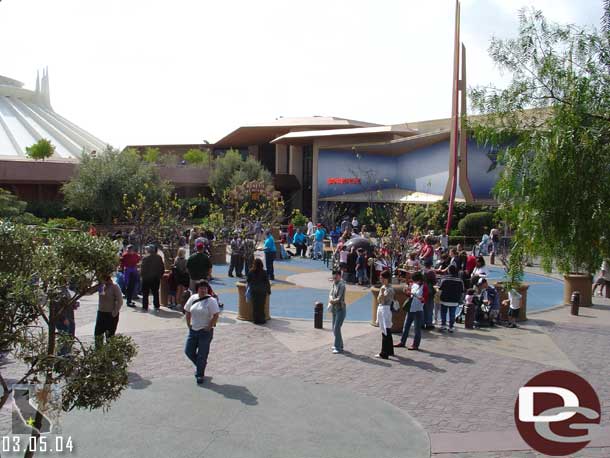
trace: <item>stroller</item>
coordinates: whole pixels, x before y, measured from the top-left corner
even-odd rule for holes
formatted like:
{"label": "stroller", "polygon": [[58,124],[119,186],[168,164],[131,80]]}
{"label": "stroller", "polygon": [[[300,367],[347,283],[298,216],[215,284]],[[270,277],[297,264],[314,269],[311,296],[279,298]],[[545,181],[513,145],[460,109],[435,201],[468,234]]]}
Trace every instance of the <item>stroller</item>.
{"label": "stroller", "polygon": [[[483,327],[493,327],[497,314],[495,309],[491,305],[483,304],[481,297],[478,295],[474,297],[474,305],[475,309],[474,324],[474,328]],[[466,305],[461,301],[456,312],[456,317],[455,321],[460,324],[465,322],[466,316]]]}

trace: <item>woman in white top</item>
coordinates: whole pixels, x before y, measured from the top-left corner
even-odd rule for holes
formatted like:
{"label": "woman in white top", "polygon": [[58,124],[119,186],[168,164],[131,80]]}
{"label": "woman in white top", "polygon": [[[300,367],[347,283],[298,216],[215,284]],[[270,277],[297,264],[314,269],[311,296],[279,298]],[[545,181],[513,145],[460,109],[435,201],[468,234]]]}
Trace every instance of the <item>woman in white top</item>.
{"label": "woman in white top", "polygon": [[395,291],[390,283],[391,277],[391,272],[386,270],[381,273],[382,286],[378,295],[377,321],[382,334],[382,345],[381,352],[375,356],[385,360],[394,355],[393,341],[391,332],[392,324],[392,312],[391,308],[395,295]]}
{"label": "woman in white top", "polygon": [[213,329],[218,321],[220,310],[216,299],[208,294],[209,288],[209,283],[205,280],[201,280],[196,283],[197,293],[191,296],[185,305],[184,309],[186,316],[186,320],[189,330],[185,346],[185,354],[192,361],[196,368],[195,377],[198,385],[203,383],[211,342],[213,338]]}
{"label": "woman in white top", "polygon": [[471,285],[477,285],[480,278],[487,278],[489,274],[488,268],[486,267],[484,257],[479,255],[476,259],[476,264],[471,276]]}

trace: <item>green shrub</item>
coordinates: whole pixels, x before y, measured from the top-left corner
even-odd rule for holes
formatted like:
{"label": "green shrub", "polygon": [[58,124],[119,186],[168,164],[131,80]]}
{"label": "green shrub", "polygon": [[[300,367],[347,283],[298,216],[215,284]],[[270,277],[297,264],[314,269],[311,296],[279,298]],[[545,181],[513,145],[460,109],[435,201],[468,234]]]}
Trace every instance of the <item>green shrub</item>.
{"label": "green shrub", "polygon": [[488,231],[492,227],[494,220],[494,215],[489,212],[478,212],[467,215],[461,219],[458,225],[458,228],[461,233],[466,236],[479,236]]}
{"label": "green shrub", "polygon": [[46,225],[50,228],[73,229],[81,230],[85,230],[89,227],[89,223],[79,220],[73,217],[68,217],[64,218],[52,218],[47,221]]}

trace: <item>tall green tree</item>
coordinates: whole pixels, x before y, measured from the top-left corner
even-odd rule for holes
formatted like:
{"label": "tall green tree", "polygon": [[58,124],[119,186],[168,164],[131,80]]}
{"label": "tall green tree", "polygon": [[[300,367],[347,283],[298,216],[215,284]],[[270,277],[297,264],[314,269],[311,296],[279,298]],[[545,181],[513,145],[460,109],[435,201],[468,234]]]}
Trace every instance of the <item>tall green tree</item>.
{"label": "tall green tree", "polygon": [[109,148],[103,153],[95,156],[83,155],[82,161],[75,176],[67,183],[63,187],[67,207],[82,214],[86,214],[88,219],[105,224],[121,219],[125,212],[125,195],[129,201],[133,201],[141,193],[145,195],[148,201],[153,201],[172,186],[161,179],[155,166],[142,160],[136,151],[128,149],[121,152]]}
{"label": "tall green tree", "polygon": [[222,156],[215,159],[210,178],[210,185],[217,198],[222,199],[226,191],[241,185],[246,182],[251,181],[261,181],[267,184],[272,184],[272,177],[270,172],[257,160],[249,156],[245,160],[237,150],[229,150]]}
{"label": "tall green tree", "polygon": [[210,165],[210,160],[211,158],[209,150],[204,151],[200,149],[196,148],[191,148],[184,154],[183,159],[190,165],[202,166],[206,166]]}
{"label": "tall green tree", "polygon": [[483,116],[472,123],[477,141],[500,148],[499,162],[505,167],[495,190],[503,216],[514,228],[514,245],[510,261],[510,281],[518,281],[522,274],[522,265],[525,255],[541,256],[543,267],[549,271],[554,265],[562,272],[594,272],[600,265],[602,258],[610,255],[610,168],[610,71],[610,46],[607,34],[575,26],[549,23],[539,11],[523,10],[520,15],[519,37],[503,40],[493,39],[489,48],[490,55],[500,70],[513,77],[506,88],[491,87],[477,88],[471,91],[473,105]]}

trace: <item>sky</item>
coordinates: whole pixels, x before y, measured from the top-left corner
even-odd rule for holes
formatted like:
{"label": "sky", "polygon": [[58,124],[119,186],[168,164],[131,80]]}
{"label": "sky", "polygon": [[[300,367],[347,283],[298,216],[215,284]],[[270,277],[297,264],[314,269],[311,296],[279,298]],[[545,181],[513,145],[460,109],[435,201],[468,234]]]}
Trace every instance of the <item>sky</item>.
{"label": "sky", "polygon": [[[128,145],[214,142],[239,126],[294,116],[335,116],[385,124],[390,124],[450,117],[454,0],[118,0],[1,0],[0,5],[0,74],[22,81],[27,88],[34,89],[37,70],[48,66],[53,110],[117,148]],[[504,81],[486,53],[491,36],[508,37],[516,35],[518,9],[528,5],[542,10],[552,21],[597,26],[602,13],[602,0],[462,0],[462,40],[467,48],[468,86]]]}

